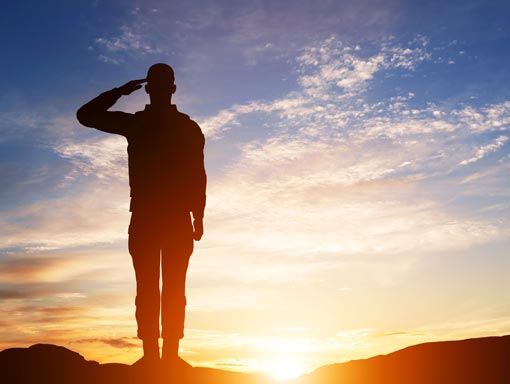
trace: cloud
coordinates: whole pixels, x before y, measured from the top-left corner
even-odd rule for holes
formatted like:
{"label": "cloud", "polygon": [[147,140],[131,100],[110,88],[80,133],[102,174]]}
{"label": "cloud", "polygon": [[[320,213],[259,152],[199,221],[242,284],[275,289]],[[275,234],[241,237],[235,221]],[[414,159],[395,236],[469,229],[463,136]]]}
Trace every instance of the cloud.
{"label": "cloud", "polygon": [[10,281],[15,282],[21,279],[27,280],[31,280],[44,273],[65,263],[66,260],[61,257],[47,256],[43,258],[17,256],[5,256],[0,259],[0,264],[2,268],[0,271],[0,278],[3,282]]}
{"label": "cloud", "polygon": [[509,141],[509,136],[499,136],[491,143],[487,145],[481,147],[477,149],[474,156],[468,159],[461,161],[458,165],[467,165],[476,162],[481,159],[485,157],[489,154],[496,151],[505,145],[505,143]]}
{"label": "cloud", "polygon": [[[208,136],[212,138],[239,124],[238,120],[241,116],[256,113],[274,114],[282,120],[279,126],[305,129],[304,124],[318,126],[314,132],[324,135],[337,128],[346,128],[346,123],[355,120],[359,125],[367,115],[375,113],[385,107],[393,108],[394,113],[400,112],[404,104],[413,94],[397,97],[391,105],[376,104],[370,105],[355,97],[361,97],[368,84],[377,73],[393,70],[413,70],[422,62],[430,59],[431,55],[426,49],[426,44],[420,39],[411,40],[406,48],[385,42],[380,45],[375,53],[370,55],[374,47],[368,47],[364,52],[359,46],[353,47],[346,45],[333,36],[303,49],[296,59],[299,89],[291,92],[283,98],[272,101],[255,101],[240,105],[236,105],[202,121],[201,125]],[[307,132],[312,133],[313,129],[308,125]]]}
{"label": "cloud", "polygon": [[127,181],[127,143],[125,138],[115,135],[99,135],[79,142],[71,141],[65,141],[54,148],[55,152],[62,157],[71,161],[74,166],[73,172],[66,177],[88,176],[93,175],[99,179],[104,179],[108,178],[111,181],[116,180]]}
{"label": "cloud", "polygon": [[143,28],[135,23],[129,26],[125,24],[121,26],[118,35],[97,37],[94,42],[95,47],[100,53],[98,56],[99,60],[109,64],[119,65],[124,62],[124,55],[143,56],[151,54],[162,54],[162,49],[157,47],[151,40]]}
{"label": "cloud", "polygon": [[[89,310],[85,307],[77,306],[61,305],[47,306],[47,303],[43,303],[39,300],[24,300],[20,306],[20,300],[8,302],[5,305],[7,312],[4,320],[16,328],[22,329],[23,325],[29,330],[35,327],[39,327],[41,331],[45,328],[56,328],[60,325],[61,329],[70,327],[72,323],[83,322],[92,318],[89,315]],[[30,318],[19,321],[23,316],[27,316]]]}
{"label": "cloud", "polygon": [[159,51],[151,47],[149,43],[144,42],[141,36],[137,33],[133,31],[132,27],[123,26],[120,28],[121,32],[120,34],[121,35],[109,38],[104,38],[100,37],[95,40],[96,44],[103,46],[106,50],[111,52],[126,51],[130,51],[132,50],[142,54],[151,53],[155,53]]}
{"label": "cloud", "polygon": [[18,299],[30,297],[33,295],[31,293],[23,292],[10,289],[1,289],[0,292],[0,298],[5,299]]}
{"label": "cloud", "polygon": [[6,143],[10,141],[25,140],[29,139],[32,144],[48,148],[49,144],[52,144],[64,138],[71,138],[81,131],[75,117],[68,114],[55,113],[49,106],[46,111],[22,102],[17,104],[6,107],[0,114],[0,126],[2,129],[1,142]]}
{"label": "cloud", "polygon": [[116,65],[118,65],[122,64],[122,61],[120,59],[116,59],[105,55],[104,54],[100,54],[98,57],[99,60],[105,63]]}
{"label": "cloud", "polygon": [[125,349],[126,348],[139,348],[139,342],[132,342],[138,339],[131,337],[119,337],[117,338],[98,338],[80,339],[75,341],[75,343],[99,343],[108,345],[115,348]]}
{"label": "cloud", "polygon": [[[182,29],[180,45],[185,46],[201,47],[208,55],[210,46],[221,47],[222,52],[228,52],[236,56],[242,54],[245,64],[254,65],[267,58],[284,57],[289,53],[293,53],[297,47],[311,44],[310,38],[324,38],[333,30],[338,35],[343,36],[351,32],[353,28],[364,32],[366,36],[374,36],[375,31],[390,30],[393,24],[398,17],[396,12],[392,12],[399,4],[393,1],[386,2],[384,8],[376,1],[348,1],[340,3],[320,2],[311,7],[307,1],[296,1],[291,6],[282,4],[275,6],[270,4],[256,3],[238,10],[212,5],[193,9],[183,12],[183,16],[176,23]],[[204,38],[211,42],[208,47],[203,45]],[[195,58],[201,52],[190,52]]]}
{"label": "cloud", "polygon": [[0,242],[3,248],[21,247],[27,249],[40,250],[63,249],[75,246],[103,243],[110,243],[126,239],[127,234],[129,196],[125,186],[92,184],[83,192],[77,195],[44,200],[4,211],[0,222],[5,230],[0,236]]}
{"label": "cloud", "polygon": [[[301,69],[305,74],[311,68],[317,68],[312,74],[301,75],[299,81],[304,88],[308,88],[307,92],[317,95],[319,90],[329,89],[333,86],[340,87],[344,92],[353,91],[358,92],[362,91],[377,72],[394,68],[413,70],[422,62],[430,59],[431,55],[426,49],[426,43],[421,39],[415,39],[410,47],[394,46],[391,42],[383,43],[378,53],[367,57],[360,56],[361,46],[345,46],[334,37],[330,37],[321,43],[305,49],[303,53],[296,60],[302,65]],[[323,99],[326,95],[321,94]]]}

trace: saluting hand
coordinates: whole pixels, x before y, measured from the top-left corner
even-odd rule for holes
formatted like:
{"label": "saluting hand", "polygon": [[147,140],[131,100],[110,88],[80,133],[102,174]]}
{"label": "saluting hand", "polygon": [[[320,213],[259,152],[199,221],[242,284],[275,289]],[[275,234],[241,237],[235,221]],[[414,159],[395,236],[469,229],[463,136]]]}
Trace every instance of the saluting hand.
{"label": "saluting hand", "polygon": [[122,95],[128,95],[137,90],[141,88],[142,86],[141,84],[147,81],[146,79],[140,79],[136,80],[132,80],[130,81],[118,88]]}

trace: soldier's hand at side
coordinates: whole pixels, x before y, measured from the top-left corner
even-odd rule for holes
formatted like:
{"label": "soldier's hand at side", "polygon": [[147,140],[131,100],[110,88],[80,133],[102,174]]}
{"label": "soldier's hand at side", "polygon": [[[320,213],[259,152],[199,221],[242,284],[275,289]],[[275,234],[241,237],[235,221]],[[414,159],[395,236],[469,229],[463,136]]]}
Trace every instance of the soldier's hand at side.
{"label": "soldier's hand at side", "polygon": [[128,95],[142,87],[142,83],[146,82],[146,79],[137,79],[139,80],[134,80],[130,81],[118,88],[122,95]]}
{"label": "soldier's hand at side", "polygon": [[194,240],[198,241],[202,238],[203,234],[203,219],[195,219],[193,222],[194,231],[193,236]]}

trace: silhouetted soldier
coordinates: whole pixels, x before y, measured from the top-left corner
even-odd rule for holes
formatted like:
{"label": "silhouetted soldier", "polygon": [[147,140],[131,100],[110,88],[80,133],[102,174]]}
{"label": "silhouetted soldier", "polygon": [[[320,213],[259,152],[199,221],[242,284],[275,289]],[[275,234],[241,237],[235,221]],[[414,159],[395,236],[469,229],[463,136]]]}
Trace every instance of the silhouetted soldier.
{"label": "silhouetted soldier", "polygon": [[[80,108],[76,115],[81,124],[107,132],[126,136],[128,143],[129,177],[131,193],[129,236],[129,250],[132,257],[137,282],[136,307],[136,318],[138,326],[138,337],[143,340],[144,355],[136,365],[156,363],[159,359],[159,319],[161,302],[161,319],[163,344],[162,359],[165,366],[171,366],[178,361],[179,341],[183,336],[186,299],[185,294],[185,281],[188,262],[193,250],[193,239],[200,240],[203,233],[203,215],[206,197],[206,177],[203,152],[205,141],[200,127],[186,115],[177,110],[171,99],[176,89],[173,70],[169,65],[159,63],[150,67],[146,79],[131,81],[122,86],[103,93]],[[108,111],[122,95],[128,95],[139,88],[147,81],[145,88],[150,97],[150,105],[146,105],[144,110],[134,114],[116,111]],[[160,262],[163,282],[161,296],[159,288]],[[194,220],[192,226],[190,212]]]}

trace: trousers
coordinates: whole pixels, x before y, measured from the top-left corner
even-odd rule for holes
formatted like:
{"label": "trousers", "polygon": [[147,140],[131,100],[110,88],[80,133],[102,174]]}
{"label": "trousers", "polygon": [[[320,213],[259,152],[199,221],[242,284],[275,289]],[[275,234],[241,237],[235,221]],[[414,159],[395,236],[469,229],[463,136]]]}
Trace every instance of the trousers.
{"label": "trousers", "polygon": [[[141,340],[162,338],[178,340],[184,337],[184,327],[186,300],[185,290],[186,276],[190,257],[193,251],[193,229],[189,212],[158,214],[132,211],[129,229],[129,235],[128,246],[132,259],[136,277],[135,317],[137,322],[137,335]],[[160,289],[160,271],[162,279],[161,292]],[[160,320],[161,313],[161,333],[159,326]]]}

